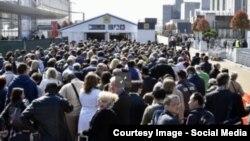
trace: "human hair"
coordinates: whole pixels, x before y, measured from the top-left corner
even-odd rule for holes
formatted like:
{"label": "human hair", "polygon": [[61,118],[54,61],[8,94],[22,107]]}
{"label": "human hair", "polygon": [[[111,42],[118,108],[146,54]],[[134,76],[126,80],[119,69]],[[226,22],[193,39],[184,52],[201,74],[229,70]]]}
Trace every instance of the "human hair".
{"label": "human hair", "polygon": [[135,62],[132,60],[130,60],[130,62],[129,60],[127,64],[129,68],[131,68],[135,66]]}
{"label": "human hair", "polygon": [[26,64],[24,63],[20,63],[17,68],[17,73],[20,74],[25,74],[26,73],[28,68]]}
{"label": "human hair", "polygon": [[111,61],[111,62],[109,66],[110,69],[112,70],[116,68],[119,63],[119,59],[115,58]]}
{"label": "human hair", "polygon": [[110,108],[111,108],[118,99],[119,99],[117,94],[116,94],[109,92],[105,91],[101,91],[98,96],[98,101],[101,102],[107,103],[109,109]]}
{"label": "human hair", "polygon": [[56,83],[49,83],[46,85],[45,92],[46,93],[53,94],[57,94],[59,92],[59,88]]}
{"label": "human hair", "polygon": [[50,60],[47,62],[47,67],[54,67],[56,63],[56,60],[51,58],[52,59],[48,59]]}
{"label": "human hair", "polygon": [[172,93],[176,85],[174,80],[170,79],[166,78],[168,79],[164,79],[163,81],[163,85],[162,86],[165,91],[169,93]]}
{"label": "human hair", "polygon": [[202,93],[196,92],[191,95],[191,96],[195,102],[197,100],[199,105],[201,106],[205,104],[205,100],[203,96],[200,94]]}
{"label": "human hair", "polygon": [[158,89],[160,90],[156,90],[152,92],[153,97],[158,100],[163,99],[166,97],[166,91],[163,89]]}
{"label": "human hair", "polygon": [[154,97],[153,97],[152,93],[146,93],[143,97],[143,99],[146,104],[151,105],[153,101]]}
{"label": "human hair", "polygon": [[178,77],[181,79],[186,79],[187,75],[185,71],[183,70],[181,70],[177,72]]}
{"label": "human hair", "polygon": [[104,71],[101,75],[101,81],[103,85],[108,84],[110,81],[110,79],[112,76],[109,71]]}
{"label": "human hair", "polygon": [[138,92],[139,89],[142,88],[142,81],[131,81],[131,85],[130,92]]}
{"label": "human hair", "polygon": [[229,79],[229,75],[226,73],[220,73],[218,74],[216,80],[217,78],[217,85],[220,86],[226,86],[228,83]]}
{"label": "human hair", "polygon": [[193,74],[196,72],[195,68],[193,66],[189,66],[187,69],[187,72]]}
{"label": "human hair", "polygon": [[119,89],[124,87],[124,82],[122,81],[124,81],[122,77],[118,76],[114,76],[110,79],[110,83],[114,85],[115,87]]}
{"label": "human hair", "polygon": [[41,83],[42,79],[42,74],[36,72],[34,73],[33,73],[31,77],[36,83],[38,85]]}
{"label": "human hair", "polygon": [[3,89],[5,87],[6,83],[6,78],[2,76],[0,76],[0,89]]}
{"label": "human hair", "polygon": [[33,60],[31,63],[31,70],[38,70],[39,68],[39,61],[37,60]]}
{"label": "human hair", "polygon": [[98,83],[98,79],[97,75],[93,72],[89,72],[86,76],[84,80],[84,87],[83,85],[84,92],[88,94],[89,93],[90,93],[92,88],[96,87]]}
{"label": "human hair", "polygon": [[[170,95],[166,96],[163,102],[164,105],[168,105],[168,107],[171,103],[176,102],[176,104],[179,104],[180,103],[180,99],[179,96],[175,95]],[[176,101],[175,102],[175,100],[176,100]],[[177,101],[178,101],[178,102],[177,103]]]}
{"label": "human hair", "polygon": [[12,64],[8,63],[6,65],[5,63],[4,69],[5,67],[5,71],[12,71]]}
{"label": "human hair", "polygon": [[238,75],[236,72],[232,72],[230,76],[230,79],[234,81],[237,79]]}
{"label": "human hair", "polygon": [[14,87],[11,92],[10,102],[13,103],[14,103],[23,99],[22,96],[24,93],[24,89],[23,88],[15,87]]}
{"label": "human hair", "polygon": [[57,73],[55,68],[48,68],[48,70],[46,72],[46,77],[47,79],[52,78],[56,79],[55,78],[57,77]]}

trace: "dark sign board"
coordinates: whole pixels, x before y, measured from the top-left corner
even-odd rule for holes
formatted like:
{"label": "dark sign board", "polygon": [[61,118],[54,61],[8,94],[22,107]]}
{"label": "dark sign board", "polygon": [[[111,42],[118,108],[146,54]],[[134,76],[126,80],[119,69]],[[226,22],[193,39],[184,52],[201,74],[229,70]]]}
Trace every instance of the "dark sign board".
{"label": "dark sign board", "polygon": [[157,18],[145,18],[145,23],[150,23],[157,24]]}
{"label": "dark sign board", "polygon": [[155,24],[154,23],[150,23],[140,22],[138,24],[138,29],[150,30],[154,30],[155,28]]}
{"label": "dark sign board", "polygon": [[109,24],[108,27],[109,30],[125,30],[125,25],[123,24]]}
{"label": "dark sign board", "polygon": [[105,25],[103,24],[90,24],[88,27],[89,30],[105,30]]}

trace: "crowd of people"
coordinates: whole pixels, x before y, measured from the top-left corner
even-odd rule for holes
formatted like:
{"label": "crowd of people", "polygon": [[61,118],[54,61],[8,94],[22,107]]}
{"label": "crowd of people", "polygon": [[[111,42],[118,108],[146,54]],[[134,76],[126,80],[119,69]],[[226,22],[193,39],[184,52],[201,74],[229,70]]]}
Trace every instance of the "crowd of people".
{"label": "crowd of people", "polygon": [[[195,56],[190,56],[189,49],[190,46],[179,49],[161,44],[153,43],[149,42],[145,44],[135,42],[121,41],[99,42],[95,40],[90,40],[85,42],[76,44],[74,46],[61,43],[57,45],[53,44],[47,49],[37,47],[34,51],[28,52],[24,50],[12,52],[8,52],[4,57],[0,56],[0,107],[1,113],[0,117],[1,133],[2,140],[19,141],[30,140],[30,134],[34,138],[38,138],[43,141],[75,141],[79,140],[100,141],[107,141],[108,137],[109,125],[193,125],[230,124],[242,124],[241,118],[249,114],[249,107],[244,108],[241,96],[245,93],[237,79],[238,74],[221,67],[219,63],[213,64],[209,63],[209,57],[204,53],[196,53]],[[13,118],[13,114],[17,109],[21,109],[20,120],[23,123],[17,126],[17,122]]]}

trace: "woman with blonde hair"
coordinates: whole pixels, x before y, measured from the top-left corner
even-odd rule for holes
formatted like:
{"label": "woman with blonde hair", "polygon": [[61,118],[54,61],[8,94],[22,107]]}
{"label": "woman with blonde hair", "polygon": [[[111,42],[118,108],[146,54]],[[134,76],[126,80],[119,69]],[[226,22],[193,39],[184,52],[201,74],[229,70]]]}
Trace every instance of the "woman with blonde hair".
{"label": "woman with blonde hair", "polygon": [[119,59],[116,58],[112,59],[112,60],[109,66],[110,70],[113,71],[117,66],[120,62]]}
{"label": "woman with blonde hair", "polygon": [[84,80],[84,84],[83,87],[80,92],[79,97],[80,102],[82,106],[79,117],[78,126],[78,133],[82,133],[82,131],[90,129],[89,128],[89,123],[93,116],[96,112],[97,110],[98,100],[98,96],[100,92],[101,91],[97,88],[98,82],[98,78],[97,74],[93,72],[89,72],[86,76]]}
{"label": "woman with blonde hair", "polygon": [[82,132],[82,134],[87,136],[89,137],[88,141],[107,141],[109,140],[108,137],[109,126],[117,123],[117,116],[115,112],[111,109],[114,104],[118,99],[118,95],[110,92],[101,91],[98,97],[98,105],[99,109],[95,114],[90,122],[90,127],[89,129]]}
{"label": "woman with blonde hair", "polygon": [[39,69],[39,61],[37,60],[33,60],[31,63],[30,69],[29,76],[33,76],[31,75],[36,72],[39,73],[40,72]]}
{"label": "woman with blonde hair", "polygon": [[46,72],[46,78],[42,80],[39,86],[42,90],[44,95],[45,93],[45,89],[47,85],[47,84],[52,83],[56,83],[58,87],[62,86],[62,82],[61,81],[57,79],[57,72],[55,68],[48,68],[48,70]]}

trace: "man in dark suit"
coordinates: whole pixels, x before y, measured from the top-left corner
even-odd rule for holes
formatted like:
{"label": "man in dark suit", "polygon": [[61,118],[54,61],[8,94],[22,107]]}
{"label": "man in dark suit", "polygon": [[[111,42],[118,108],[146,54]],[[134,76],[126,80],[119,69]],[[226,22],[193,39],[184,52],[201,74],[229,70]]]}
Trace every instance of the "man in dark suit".
{"label": "man in dark suit", "polygon": [[124,82],[123,78],[118,76],[115,76],[110,79],[109,91],[114,93],[118,94],[119,98],[117,102],[115,102],[114,106],[112,108],[117,115],[118,117],[118,124],[122,124],[124,125],[129,124],[130,106],[131,105],[130,102],[129,96],[124,89]]}
{"label": "man in dark suit", "polygon": [[216,124],[221,124],[225,121],[229,119],[235,120],[234,121],[234,123],[239,122],[241,123],[241,118],[250,113],[244,109],[241,96],[235,93],[229,92],[231,91],[227,88],[229,80],[229,75],[226,73],[220,73],[217,77],[217,83],[218,87],[216,91],[213,91],[213,92],[206,95],[206,99],[207,101],[204,108],[210,111],[214,114]]}
{"label": "man in dark suit", "polygon": [[149,68],[146,66],[145,65],[142,69],[142,76],[143,80],[142,85],[142,90],[141,95],[143,98],[144,94],[145,94],[149,92],[152,92],[154,86],[157,82],[157,80],[149,75]]}
{"label": "man in dark suit", "polygon": [[145,104],[143,99],[142,98],[139,94],[141,90],[142,84],[142,82],[140,81],[132,81],[132,84],[130,89],[129,96],[131,104],[130,111],[130,124],[139,125],[142,119],[143,114],[146,107],[146,104]]}

